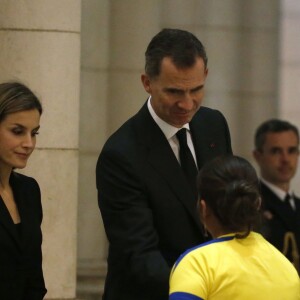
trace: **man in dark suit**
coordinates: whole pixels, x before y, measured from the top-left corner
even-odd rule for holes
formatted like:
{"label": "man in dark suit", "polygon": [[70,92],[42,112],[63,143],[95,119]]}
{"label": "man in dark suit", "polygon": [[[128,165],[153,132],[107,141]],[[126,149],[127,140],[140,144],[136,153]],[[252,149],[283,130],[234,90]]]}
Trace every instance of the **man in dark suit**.
{"label": "man in dark suit", "polygon": [[146,58],[145,73],[141,77],[144,88],[151,95],[139,112],[119,128],[108,140],[104,146],[98,160],[96,172],[99,205],[109,243],[108,269],[103,300],[164,300],[168,299],[168,285],[170,270],[180,254],[189,248],[205,241],[196,208],[195,179],[196,174],[188,174],[192,167],[182,169],[185,162],[176,133],[184,127],[187,140],[189,161],[199,169],[207,161],[219,155],[232,153],[229,132],[226,120],[220,112],[201,106],[204,93],[204,86],[207,74],[207,59],[204,47],[194,35],[186,31],[174,29],[164,29],[152,39],[145,53]]}
{"label": "man in dark suit", "polygon": [[297,269],[299,273],[300,226],[300,200],[291,190],[290,183],[296,172],[297,168],[299,153],[299,133],[297,127],[288,122],[276,119],[272,119],[265,122],[258,127],[255,136],[255,149],[253,153],[261,171],[261,187],[263,215],[262,233],[271,243],[288,257]]}

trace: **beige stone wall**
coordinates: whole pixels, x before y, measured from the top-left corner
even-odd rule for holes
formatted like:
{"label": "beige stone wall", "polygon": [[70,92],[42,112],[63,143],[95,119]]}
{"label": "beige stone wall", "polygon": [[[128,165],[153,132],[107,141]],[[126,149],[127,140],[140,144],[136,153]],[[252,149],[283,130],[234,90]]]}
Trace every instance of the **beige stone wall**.
{"label": "beige stone wall", "polygon": [[161,0],[151,0],[153,1],[138,0],[124,1],[114,0],[110,2],[111,23],[110,34],[109,81],[108,86],[109,87],[108,102],[108,135],[114,131],[132,115],[136,113],[145,102],[148,96],[145,92],[142,86],[140,77],[144,67],[144,54],[147,45],[152,37],[160,30],[161,14]]}
{"label": "beige stone wall", "polygon": [[[281,0],[281,15],[282,17],[280,23],[280,60],[279,65],[280,75],[279,88],[280,92],[279,105],[279,115],[280,117],[293,123],[300,129],[300,49],[300,37],[299,33],[300,25],[300,1],[294,0]],[[292,183],[292,186],[298,195],[300,195],[300,164],[299,162],[297,174]]]}
{"label": "beige stone wall", "polygon": [[80,176],[78,184],[79,197],[78,208],[79,217],[78,222],[78,254],[79,268],[99,268],[105,260],[107,244],[97,202],[97,197],[95,173],[96,164],[99,152],[107,135],[107,110],[108,88],[109,46],[109,24],[110,20],[109,11],[109,1],[87,0],[82,2],[82,28],[81,51],[81,91],[80,95],[81,99],[80,104],[80,135],[79,139],[80,151],[79,170]]}

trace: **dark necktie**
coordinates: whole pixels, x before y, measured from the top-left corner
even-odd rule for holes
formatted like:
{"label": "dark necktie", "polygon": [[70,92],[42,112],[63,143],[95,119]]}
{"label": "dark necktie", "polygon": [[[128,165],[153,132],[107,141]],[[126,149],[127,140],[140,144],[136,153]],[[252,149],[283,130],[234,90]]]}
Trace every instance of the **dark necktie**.
{"label": "dark necktie", "polygon": [[284,199],[284,202],[289,209],[293,211],[295,210],[293,208],[290,201],[291,197],[289,193],[287,193]]}
{"label": "dark necktie", "polygon": [[179,154],[181,167],[185,174],[188,180],[188,181],[191,185],[192,189],[196,196],[196,179],[198,171],[196,165],[194,158],[187,143],[186,129],[182,127],[176,134],[177,137],[179,142]]}

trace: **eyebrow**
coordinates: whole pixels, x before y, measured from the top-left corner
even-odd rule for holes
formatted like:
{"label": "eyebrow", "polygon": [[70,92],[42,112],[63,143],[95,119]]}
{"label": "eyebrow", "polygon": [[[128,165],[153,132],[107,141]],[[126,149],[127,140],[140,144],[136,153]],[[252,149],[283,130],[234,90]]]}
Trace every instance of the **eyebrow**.
{"label": "eyebrow", "polygon": [[[276,146],[272,147],[268,150],[272,151],[276,151],[274,150],[279,151],[283,151],[284,149],[284,147],[283,147]],[[286,148],[288,151],[297,150],[299,150],[299,147],[297,146],[290,146]]]}
{"label": "eyebrow", "polygon": [[[13,123],[14,126],[17,126],[23,128],[21,129],[25,129],[27,128],[23,125],[18,123]],[[33,130],[37,130],[41,127],[40,126],[39,124],[38,126],[32,129]]]}
{"label": "eyebrow", "polygon": [[[186,89],[182,89],[173,87],[167,87],[163,89],[166,91],[173,91],[184,92],[185,90]],[[189,90],[192,92],[198,91],[199,90],[203,88],[204,86],[204,84],[202,84],[198,86],[191,89]]]}
{"label": "eyebrow", "polygon": [[204,86],[204,84],[200,85],[190,90],[193,92],[193,91],[197,91],[203,88]]}
{"label": "eyebrow", "polygon": [[295,150],[299,151],[299,147],[297,146],[292,146],[288,148],[289,151],[294,150]]}

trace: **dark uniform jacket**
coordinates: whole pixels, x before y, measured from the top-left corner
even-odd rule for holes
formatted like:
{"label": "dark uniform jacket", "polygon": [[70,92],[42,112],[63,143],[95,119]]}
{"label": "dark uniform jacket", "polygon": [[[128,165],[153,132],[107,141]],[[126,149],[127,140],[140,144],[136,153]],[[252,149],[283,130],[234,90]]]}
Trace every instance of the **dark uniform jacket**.
{"label": "dark uniform jacket", "polygon": [[261,187],[263,215],[263,219],[261,232],[269,242],[286,255],[289,260],[293,263],[299,272],[299,261],[300,239],[300,199],[294,196],[296,211],[293,210],[273,193],[265,184],[261,182]]}

